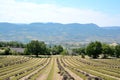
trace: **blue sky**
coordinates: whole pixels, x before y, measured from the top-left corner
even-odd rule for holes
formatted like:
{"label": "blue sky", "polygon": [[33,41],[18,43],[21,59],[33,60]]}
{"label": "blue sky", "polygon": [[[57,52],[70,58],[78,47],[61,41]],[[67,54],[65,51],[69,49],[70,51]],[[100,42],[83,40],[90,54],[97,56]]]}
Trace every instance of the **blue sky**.
{"label": "blue sky", "polygon": [[90,9],[103,12],[111,14],[119,14],[120,12],[120,0],[18,0],[16,1],[30,2],[40,4],[57,4],[55,5],[70,7],[84,9]]}
{"label": "blue sky", "polygon": [[0,22],[6,22],[19,23],[23,23],[40,22],[50,22],[67,23],[84,23],[82,24],[89,23],[94,23],[100,26],[120,26],[120,0],[0,0],[0,19],[1,17]]}

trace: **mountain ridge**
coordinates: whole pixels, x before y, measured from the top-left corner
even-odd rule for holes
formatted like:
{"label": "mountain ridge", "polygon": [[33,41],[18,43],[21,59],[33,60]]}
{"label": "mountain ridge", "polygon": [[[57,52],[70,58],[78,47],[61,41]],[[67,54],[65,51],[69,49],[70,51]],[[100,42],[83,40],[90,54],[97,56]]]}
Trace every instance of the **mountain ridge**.
{"label": "mountain ridge", "polygon": [[54,41],[52,42],[69,42],[67,41],[74,42],[88,42],[98,40],[98,41],[107,42],[116,42],[120,43],[120,27],[110,27],[112,26],[106,27],[101,27],[93,23],[84,24],[74,23],[67,24],[55,23],[41,23],[37,22],[28,24],[16,23],[10,23],[2,22],[4,23],[0,23],[0,41],[12,41],[10,40],[25,42],[29,42],[31,40],[36,39],[48,42]]}

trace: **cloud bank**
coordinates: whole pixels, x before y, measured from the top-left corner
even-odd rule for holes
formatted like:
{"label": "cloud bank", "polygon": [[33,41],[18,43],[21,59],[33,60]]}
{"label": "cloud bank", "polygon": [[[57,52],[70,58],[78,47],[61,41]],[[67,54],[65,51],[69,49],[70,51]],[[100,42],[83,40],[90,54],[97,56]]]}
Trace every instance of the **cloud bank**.
{"label": "cloud bank", "polygon": [[94,23],[100,26],[117,26],[119,25],[120,27],[120,14],[116,15],[109,15],[109,14],[97,11],[91,10],[82,9],[69,7],[59,6],[55,4],[38,4],[27,2],[18,2],[14,0],[0,0],[0,22],[4,22],[19,23],[23,23],[40,22],[50,22],[65,23],[63,24],[70,23]]}

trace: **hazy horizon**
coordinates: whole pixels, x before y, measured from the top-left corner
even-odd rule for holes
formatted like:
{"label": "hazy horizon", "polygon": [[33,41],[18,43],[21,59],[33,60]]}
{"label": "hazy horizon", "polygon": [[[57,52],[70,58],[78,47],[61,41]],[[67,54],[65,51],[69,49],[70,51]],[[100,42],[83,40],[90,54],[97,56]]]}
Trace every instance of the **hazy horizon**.
{"label": "hazy horizon", "polygon": [[100,26],[94,23],[65,23],[53,22],[37,22],[25,23],[21,23],[9,22],[0,22],[0,23],[4,23],[15,24],[26,24],[26,25],[35,23],[46,24],[52,23],[53,24],[61,24],[65,25],[70,24],[84,24],[82,25],[87,24],[94,24],[98,26],[99,27],[120,27],[120,25],[116,26],[115,25],[111,26]]}

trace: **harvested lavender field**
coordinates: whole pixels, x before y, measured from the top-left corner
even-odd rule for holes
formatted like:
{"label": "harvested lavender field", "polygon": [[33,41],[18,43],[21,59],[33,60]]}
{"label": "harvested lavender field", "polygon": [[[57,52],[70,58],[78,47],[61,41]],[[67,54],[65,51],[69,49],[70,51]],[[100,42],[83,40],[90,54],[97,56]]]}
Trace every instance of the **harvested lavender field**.
{"label": "harvested lavender field", "polygon": [[49,58],[37,58],[21,56],[1,56],[0,59],[0,80],[119,80],[120,78],[120,59],[90,59],[88,58],[84,59],[79,56],[53,56]]}

